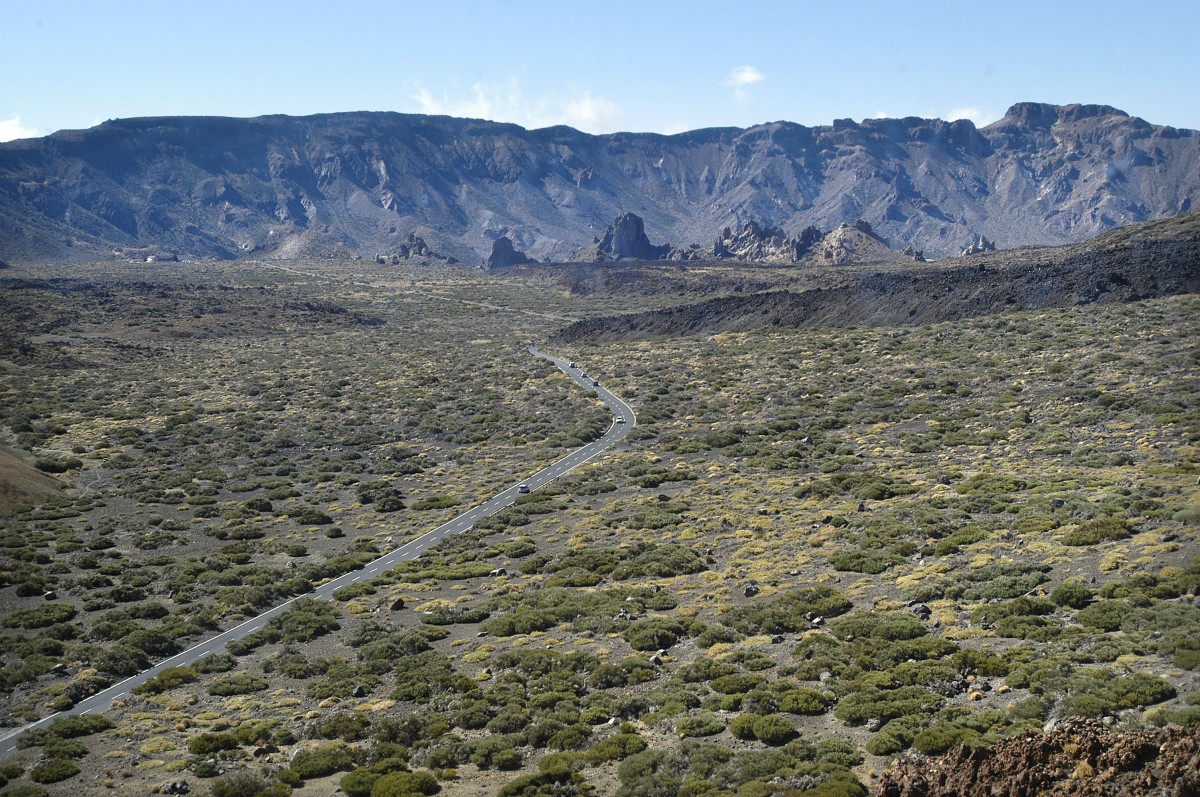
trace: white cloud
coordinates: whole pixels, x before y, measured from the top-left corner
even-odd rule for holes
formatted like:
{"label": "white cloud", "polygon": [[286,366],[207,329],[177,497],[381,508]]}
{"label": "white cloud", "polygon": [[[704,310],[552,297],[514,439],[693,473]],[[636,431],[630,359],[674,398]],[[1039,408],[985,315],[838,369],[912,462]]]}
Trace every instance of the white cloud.
{"label": "white cloud", "polygon": [[565,112],[566,124],[582,130],[601,130],[610,131],[615,129],[615,124],[620,117],[620,109],[613,101],[600,97],[594,97],[586,91],[577,98],[569,100],[566,104]]}
{"label": "white cloud", "polygon": [[953,109],[946,114],[945,119],[949,121],[964,119],[971,121],[977,127],[983,127],[1001,118],[1001,114],[996,113],[975,107],[968,106]]}
{"label": "white cloud", "polygon": [[20,116],[18,115],[10,119],[4,120],[0,120],[0,142],[4,142],[24,138],[31,138],[39,136],[40,132],[33,128],[29,128],[22,125]]}
{"label": "white cloud", "polygon": [[473,84],[466,96],[456,96],[444,91],[440,98],[422,86],[418,86],[413,96],[422,113],[446,115],[516,123],[528,128],[538,128],[564,124],[591,133],[613,132],[619,128],[622,110],[613,101],[594,95],[589,90],[575,90],[565,96],[530,99],[524,96],[519,79],[514,77],[499,85]]}
{"label": "white cloud", "polygon": [[747,95],[747,87],[765,81],[766,77],[758,68],[748,65],[735,67],[721,85],[733,88],[735,98],[740,101],[745,99]]}

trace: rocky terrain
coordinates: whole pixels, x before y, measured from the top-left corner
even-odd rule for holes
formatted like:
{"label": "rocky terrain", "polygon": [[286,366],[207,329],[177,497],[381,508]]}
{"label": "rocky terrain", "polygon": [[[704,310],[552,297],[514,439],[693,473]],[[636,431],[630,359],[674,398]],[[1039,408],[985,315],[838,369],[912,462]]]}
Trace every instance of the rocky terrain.
{"label": "rocky terrain", "polygon": [[837,121],[813,128],[787,122],[663,135],[623,133],[595,136],[564,127],[535,130],[484,121],[386,113],[352,113],[246,119],[182,117],[113,120],[90,129],[0,144],[0,258],[28,262],[70,256],[82,259],[109,255],[113,248],[160,247],[186,258],[352,258],[395,253],[410,235],[422,237],[433,251],[474,265],[482,262],[502,235],[535,259],[563,260],[603,236],[609,221],[631,210],[643,218],[650,239],[686,246],[754,221],[782,240],[761,253],[766,258],[813,225],[827,231],[862,218],[897,251],[909,247],[937,258],[956,254],[983,235],[1001,247],[1079,242],[1114,227],[1189,211],[1200,196],[1200,132],[1154,125],[1108,106],[1019,103],[996,123],[978,130],[969,122],[911,118]]}
{"label": "rocky terrain", "polygon": [[1004,794],[1013,797],[1100,797],[1104,795],[1171,795],[1178,797],[1200,793],[1200,728],[1171,727],[1146,731],[1118,732],[1095,720],[1071,720],[1047,734],[1028,734],[1001,742],[989,748],[957,748],[936,759],[919,756],[895,762],[882,778],[877,793],[878,797],[971,797]]}
{"label": "rocky terrain", "polygon": [[921,324],[1006,312],[1099,303],[1121,302],[1200,291],[1200,213],[1188,213],[1169,220],[1126,227],[1077,246],[970,255],[952,266],[932,266],[845,272],[841,278],[827,275],[827,285],[799,292],[783,291],[716,298],[706,302],[633,314],[587,319],[571,325],[558,334],[562,341],[616,340],[747,331],[764,327],[821,328],[831,326]]}

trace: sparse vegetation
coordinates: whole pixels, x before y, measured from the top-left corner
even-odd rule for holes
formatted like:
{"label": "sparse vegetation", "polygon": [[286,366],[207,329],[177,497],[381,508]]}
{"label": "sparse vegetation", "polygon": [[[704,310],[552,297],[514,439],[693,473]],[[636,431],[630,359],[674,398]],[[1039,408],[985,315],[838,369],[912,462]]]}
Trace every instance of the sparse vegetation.
{"label": "sparse vegetation", "polygon": [[[1065,715],[1195,724],[1200,630],[1197,500],[1196,300],[1189,297],[885,329],[778,330],[618,344],[577,344],[565,350],[638,409],[630,441],[403,564],[311,601],[312,589],[409,541],[606,428],[610,414],[519,343],[551,334],[558,322],[406,294],[407,273],[392,292],[227,264],[194,272],[236,285],[223,293],[168,275],[153,291],[124,276],[107,286],[123,305],[84,312],[98,285],[56,295],[74,315],[52,313],[42,288],[20,289],[42,326],[73,341],[56,347],[31,342],[31,355],[5,371],[3,421],[30,457],[79,462],[56,473],[72,491],[7,514],[0,542],[5,698],[13,716],[35,720],[280,602],[296,599],[261,632],[187,666],[165,669],[109,714],[62,718],[20,740],[43,756],[9,778],[9,791],[99,774],[113,750],[139,762],[127,778],[140,789],[187,768],[214,793],[283,794],[303,781],[333,777],[347,794],[432,794],[458,779],[485,778],[504,794],[589,793],[602,772],[617,773],[619,793],[767,794],[783,780],[820,794],[866,794],[852,770],[872,757],[988,744]],[[421,290],[543,309],[577,315],[650,305],[656,297],[569,297],[548,288],[417,273]],[[285,302],[324,297],[350,312],[283,314]],[[291,763],[270,778],[233,769],[272,755]],[[353,276],[354,264],[327,264],[327,277]],[[700,285],[701,267],[681,278]]]}

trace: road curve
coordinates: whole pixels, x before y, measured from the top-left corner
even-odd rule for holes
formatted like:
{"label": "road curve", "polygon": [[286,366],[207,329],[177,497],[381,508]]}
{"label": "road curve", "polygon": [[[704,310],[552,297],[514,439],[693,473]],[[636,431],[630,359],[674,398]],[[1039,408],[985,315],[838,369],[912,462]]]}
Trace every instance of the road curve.
{"label": "road curve", "polygon": [[637,420],[631,407],[604,387],[585,377],[582,368],[572,368],[569,362],[543,353],[531,345],[528,350],[533,356],[550,361],[584,389],[595,394],[613,412],[613,422],[600,438],[573,451],[564,457],[436,528],[398,548],[388,552],[360,568],[328,581],[307,594],[293,598],[237,625],[79,702],[71,709],[50,715],[36,722],[6,731],[0,738],[0,758],[12,754],[22,733],[49,725],[56,718],[73,714],[103,713],[109,710],[113,701],[127,697],[131,690],[168,668],[188,665],[209,654],[221,652],[228,643],[243,638],[260,630],[273,618],[285,612],[296,600],[307,599],[331,600],[334,592],[344,587],[374,578],[401,563],[415,558],[445,538],[471,530],[479,520],[514,504],[522,484],[532,491],[567,474],[604,452],[626,436]]}

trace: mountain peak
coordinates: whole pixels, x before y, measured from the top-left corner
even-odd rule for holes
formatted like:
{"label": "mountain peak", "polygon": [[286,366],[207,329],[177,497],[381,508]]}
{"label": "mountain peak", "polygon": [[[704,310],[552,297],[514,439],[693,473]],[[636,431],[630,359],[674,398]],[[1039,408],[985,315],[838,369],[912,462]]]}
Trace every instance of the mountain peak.
{"label": "mountain peak", "polygon": [[1058,122],[1072,122],[1092,118],[1098,118],[1115,116],[1129,118],[1129,114],[1112,106],[1095,104],[1070,104],[1060,106],[1046,103],[1030,102],[1022,102],[1012,105],[1006,112],[1004,118],[994,124],[1017,123],[1033,129],[1047,129]]}

